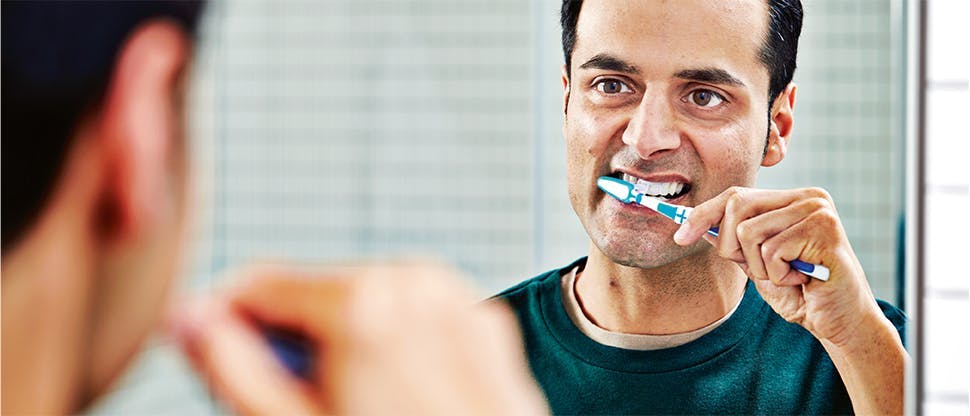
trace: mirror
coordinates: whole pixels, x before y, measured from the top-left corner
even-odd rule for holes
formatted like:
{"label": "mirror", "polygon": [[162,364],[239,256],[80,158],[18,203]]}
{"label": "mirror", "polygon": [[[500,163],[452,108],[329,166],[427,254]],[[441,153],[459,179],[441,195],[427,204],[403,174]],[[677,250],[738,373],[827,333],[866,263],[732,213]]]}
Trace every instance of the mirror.
{"label": "mirror", "polygon": [[[210,8],[197,63],[192,119],[199,170],[207,179],[198,184],[200,211],[208,216],[197,230],[195,259],[187,286],[206,288],[221,269],[261,256],[314,261],[415,252],[437,253],[474,276],[485,297],[553,267],[560,267],[587,253],[589,241],[567,200],[562,129],[561,49],[557,2],[551,1],[418,1],[216,2]],[[903,64],[899,2],[816,0],[804,2],[806,18],[799,46],[795,127],[788,155],[779,166],[761,169],[758,185],[765,188],[822,187],[832,194],[847,232],[876,296],[905,309],[901,225],[904,207]],[[209,405],[203,392],[187,381],[170,354],[160,347],[148,353],[121,392],[103,404],[99,411],[150,412],[158,402],[179,403],[175,413],[190,412]]]}

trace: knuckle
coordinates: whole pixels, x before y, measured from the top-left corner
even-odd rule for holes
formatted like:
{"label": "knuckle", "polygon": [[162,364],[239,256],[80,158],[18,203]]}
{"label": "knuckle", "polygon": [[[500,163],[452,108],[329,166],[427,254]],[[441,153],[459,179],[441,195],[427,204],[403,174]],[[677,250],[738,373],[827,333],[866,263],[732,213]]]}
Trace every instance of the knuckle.
{"label": "knuckle", "polygon": [[767,241],[761,245],[761,252],[762,258],[766,260],[766,263],[781,260],[781,253],[777,244],[771,241]]}
{"label": "knuckle", "polygon": [[728,206],[731,206],[736,208],[745,206],[746,198],[747,196],[744,188],[735,186],[728,189],[728,198],[727,202]]}
{"label": "knuckle", "polygon": [[805,192],[809,195],[816,198],[821,198],[831,203],[832,198],[829,192],[823,188],[819,187],[808,187],[810,188],[805,188]]}
{"label": "knuckle", "polygon": [[739,241],[744,242],[749,242],[756,241],[757,237],[757,232],[756,228],[752,225],[750,221],[742,221],[736,228],[736,235]]}
{"label": "knuckle", "polygon": [[813,197],[803,201],[802,204],[806,205],[811,212],[815,212],[823,210],[829,209],[831,205],[828,200],[820,197]]}
{"label": "knuckle", "polygon": [[814,226],[826,229],[839,228],[840,224],[840,221],[838,216],[832,208],[824,208],[813,212],[809,218]]}
{"label": "knuckle", "polygon": [[732,197],[743,193],[745,189],[744,187],[738,186],[731,186],[724,192],[730,197]]}

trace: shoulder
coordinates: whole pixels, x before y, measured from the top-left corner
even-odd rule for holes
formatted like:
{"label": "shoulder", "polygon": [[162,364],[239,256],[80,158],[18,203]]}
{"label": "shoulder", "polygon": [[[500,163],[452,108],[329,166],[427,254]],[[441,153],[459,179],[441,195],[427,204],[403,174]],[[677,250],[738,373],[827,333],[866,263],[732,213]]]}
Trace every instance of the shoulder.
{"label": "shoulder", "polygon": [[521,282],[489,298],[488,301],[503,301],[507,302],[515,309],[519,309],[519,307],[526,303],[535,302],[540,292],[558,288],[559,282],[562,276],[577,266],[584,265],[586,258],[584,257],[565,267],[551,270],[538,275]]}
{"label": "shoulder", "polygon": [[545,284],[551,280],[558,280],[560,269],[555,269],[543,273],[523,281],[491,297],[489,300],[504,300],[509,302],[513,302],[519,299],[534,296],[541,288]]}
{"label": "shoulder", "polygon": [[525,296],[529,296],[533,292],[544,282],[558,274],[556,270],[552,270],[523,281],[491,297],[490,300],[497,300],[501,299],[508,300]]}

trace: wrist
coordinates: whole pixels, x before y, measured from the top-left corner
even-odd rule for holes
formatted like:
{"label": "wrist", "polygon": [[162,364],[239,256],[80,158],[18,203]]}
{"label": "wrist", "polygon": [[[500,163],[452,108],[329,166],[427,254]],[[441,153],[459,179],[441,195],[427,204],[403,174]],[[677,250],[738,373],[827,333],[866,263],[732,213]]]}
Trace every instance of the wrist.
{"label": "wrist", "polygon": [[822,344],[833,359],[841,358],[850,360],[854,357],[869,357],[894,352],[903,352],[902,342],[896,329],[893,325],[881,312],[877,306],[873,304],[874,311],[867,311],[855,324],[850,330],[844,332],[838,336],[827,339],[821,339]]}
{"label": "wrist", "polygon": [[902,406],[904,367],[908,357],[895,328],[886,317],[880,313],[876,316],[864,319],[839,344],[827,339],[820,341],[837,369],[849,394],[854,410],[858,414],[901,414]]}

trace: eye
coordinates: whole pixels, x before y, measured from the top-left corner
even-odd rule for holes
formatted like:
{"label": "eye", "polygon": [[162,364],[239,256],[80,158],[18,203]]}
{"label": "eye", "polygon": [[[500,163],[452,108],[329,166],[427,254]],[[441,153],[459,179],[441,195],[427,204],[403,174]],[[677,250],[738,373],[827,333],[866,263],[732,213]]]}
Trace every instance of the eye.
{"label": "eye", "polygon": [[615,79],[606,79],[596,83],[595,88],[600,92],[606,94],[612,94],[629,93],[633,90],[623,82]]}
{"label": "eye", "polygon": [[708,108],[713,108],[722,103],[725,100],[719,94],[713,91],[704,89],[698,89],[690,93],[689,98],[693,103],[701,107]]}

